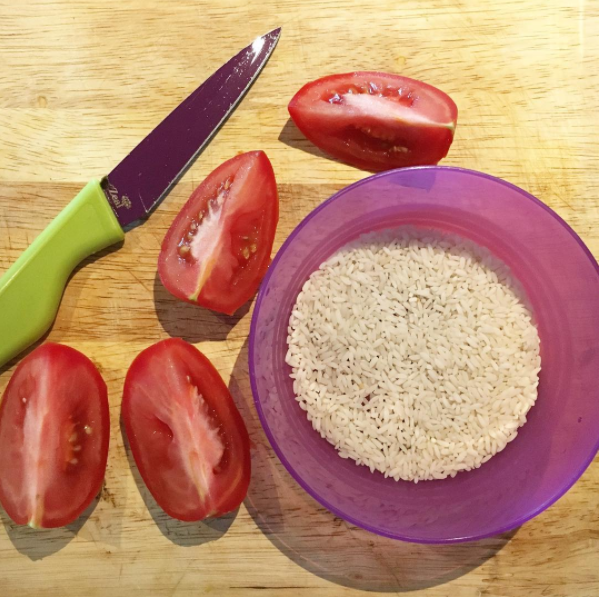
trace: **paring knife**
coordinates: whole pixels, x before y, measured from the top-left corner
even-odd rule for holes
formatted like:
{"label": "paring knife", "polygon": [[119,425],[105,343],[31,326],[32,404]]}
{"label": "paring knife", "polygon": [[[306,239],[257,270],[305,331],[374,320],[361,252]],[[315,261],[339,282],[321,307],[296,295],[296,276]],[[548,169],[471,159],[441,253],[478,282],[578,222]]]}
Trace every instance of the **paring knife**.
{"label": "paring knife", "polygon": [[84,258],[124,239],[124,227],[148,215],[167,194],[239,102],[259,74],[276,45],[281,32],[278,28],[256,39],[219,69],[177,107],[109,174],[100,181],[92,179],[35,240],[0,279],[0,367],[42,336],[53,323],[69,275]]}

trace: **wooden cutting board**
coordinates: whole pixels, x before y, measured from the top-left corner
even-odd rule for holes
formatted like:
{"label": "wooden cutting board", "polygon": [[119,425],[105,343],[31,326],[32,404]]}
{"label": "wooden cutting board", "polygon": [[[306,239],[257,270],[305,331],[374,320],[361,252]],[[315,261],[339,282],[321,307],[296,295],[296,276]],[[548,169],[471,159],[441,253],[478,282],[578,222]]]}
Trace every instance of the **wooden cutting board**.
{"label": "wooden cutting board", "polygon": [[[348,1],[320,0],[180,0],[176,1],[0,0],[0,271],[4,271],[86,182],[109,171],[161,118],[224,61],[258,35],[282,24],[284,30],[277,51],[249,94],[189,172],[148,222],[129,233],[123,247],[88,260],[72,277],[49,340],[67,343],[91,356],[109,385],[112,429],[108,469],[102,494],[82,519],[66,528],[41,532],[15,526],[0,512],[0,595],[23,595],[198,596],[352,595],[364,591],[447,596],[599,595],[599,463],[597,459],[568,494],[542,515],[517,530],[495,538],[464,545],[420,546],[384,539],[347,524],[318,505],[297,486],[274,455],[257,420],[248,383],[247,340],[252,307],[227,318],[174,300],[155,278],[159,246],[171,220],[195,186],[216,166],[239,151],[264,149],[273,162],[280,188],[281,212],[276,248],[311,209],[342,187],[367,174],[323,157],[288,121],[286,103],[303,82],[331,73],[362,69],[391,71],[426,80],[450,93],[461,110],[456,139],[445,164],[483,170],[517,184],[542,199],[567,221],[599,257],[599,78],[599,12],[597,2],[578,0],[511,0],[481,3],[477,0]],[[169,518],[155,505],[128,461],[118,420],[124,375],[134,356],[149,344],[169,336],[181,336],[205,351],[226,379],[248,425],[253,443],[253,475],[248,497],[237,513],[206,524],[184,524]],[[0,391],[6,386],[14,364],[0,370]]]}

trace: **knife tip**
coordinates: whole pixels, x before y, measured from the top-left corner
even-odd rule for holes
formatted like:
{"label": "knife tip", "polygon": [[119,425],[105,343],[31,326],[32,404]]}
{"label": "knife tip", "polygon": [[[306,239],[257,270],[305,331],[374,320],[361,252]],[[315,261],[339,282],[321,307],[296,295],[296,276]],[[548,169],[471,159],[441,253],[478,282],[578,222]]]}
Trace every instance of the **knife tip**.
{"label": "knife tip", "polygon": [[277,38],[280,36],[282,28],[281,25],[265,34],[263,37],[270,37]]}

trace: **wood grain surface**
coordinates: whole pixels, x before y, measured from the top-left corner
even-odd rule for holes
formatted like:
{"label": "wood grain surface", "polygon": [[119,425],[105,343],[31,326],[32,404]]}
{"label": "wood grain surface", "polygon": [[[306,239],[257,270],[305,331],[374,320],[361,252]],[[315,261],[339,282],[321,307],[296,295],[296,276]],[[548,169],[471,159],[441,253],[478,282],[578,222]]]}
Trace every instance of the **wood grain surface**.
{"label": "wood grain surface", "polygon": [[[428,81],[452,95],[460,109],[457,137],[445,163],[483,170],[517,184],[542,199],[573,226],[597,258],[599,254],[599,4],[596,0],[413,0],[409,1],[261,0],[125,0],[0,0],[0,272],[5,270],[88,180],[106,173],[181,100],[223,62],[258,35],[282,24],[282,39],[268,66],[231,118],[149,221],[129,233],[123,246],[88,260],[72,277],[49,339],[69,344],[87,354],[99,366],[108,384],[111,409],[111,443],[105,487],[86,515],[70,527],[42,532],[16,526],[0,511],[0,594],[4,597],[32,595],[80,596],[313,595],[320,597],[355,595],[362,591],[440,596],[599,596],[599,459],[555,506],[515,531],[492,539],[454,546],[420,546],[379,538],[337,519],[301,490],[277,460],[258,422],[248,382],[247,343],[252,306],[230,318],[182,303],[170,296],[155,277],[158,248],[171,220],[195,186],[216,166],[239,151],[264,149],[272,160],[280,188],[281,214],[275,249],[310,210],[343,186],[367,174],[326,158],[305,140],[288,120],[286,103],[303,82],[326,74],[361,69],[392,71]],[[165,516],[149,496],[126,452],[119,422],[121,392],[127,368],[138,351],[167,336],[181,336],[204,351],[223,374],[248,425],[253,443],[253,476],[247,499],[235,514],[204,524],[183,524]],[[0,391],[5,388],[16,362],[0,369]]]}

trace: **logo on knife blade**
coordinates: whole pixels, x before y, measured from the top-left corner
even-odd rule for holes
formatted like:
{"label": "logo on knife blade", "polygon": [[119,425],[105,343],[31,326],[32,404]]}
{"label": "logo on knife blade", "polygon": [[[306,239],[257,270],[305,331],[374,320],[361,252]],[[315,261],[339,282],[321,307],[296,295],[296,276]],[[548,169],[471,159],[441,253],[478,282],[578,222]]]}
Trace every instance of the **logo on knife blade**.
{"label": "logo on knife blade", "polygon": [[120,198],[118,191],[114,185],[107,181],[107,184],[104,184],[104,189],[107,194],[109,199],[115,208],[115,209],[119,209],[123,208],[130,209],[132,204],[128,196],[124,195]]}
{"label": "logo on knife blade", "polygon": [[120,199],[120,201],[118,201],[118,199],[114,202],[116,207],[118,208],[125,207],[126,209],[130,209],[131,207],[131,202],[127,195],[123,195]]}

